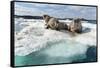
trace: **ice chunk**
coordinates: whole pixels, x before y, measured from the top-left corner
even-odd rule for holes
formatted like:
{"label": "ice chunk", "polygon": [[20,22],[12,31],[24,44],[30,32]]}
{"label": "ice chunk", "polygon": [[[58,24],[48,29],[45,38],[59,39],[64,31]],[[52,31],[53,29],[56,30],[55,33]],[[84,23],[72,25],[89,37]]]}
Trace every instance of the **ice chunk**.
{"label": "ice chunk", "polygon": [[[84,53],[85,53],[88,46],[96,46],[96,24],[86,23],[82,23],[83,27],[83,30],[86,31],[85,29],[87,28],[91,29],[85,33],[85,32],[81,34],[78,34],[75,36],[74,37],[70,35],[70,33],[66,31],[58,31],[49,29],[45,29],[45,27],[43,21],[44,20],[36,20],[35,23],[31,20],[30,22],[28,21],[27,20],[25,24],[30,25],[26,27],[24,27],[19,33],[18,31],[16,35],[15,33],[15,54],[20,56],[24,56],[30,54],[30,53],[38,51],[44,48],[47,48],[49,46],[53,46],[54,48],[54,49],[52,48],[45,51],[45,54],[49,54],[51,56],[52,56],[51,54],[53,51],[56,52],[55,48],[57,48],[57,51],[59,51],[59,50],[63,52],[67,52],[67,54],[65,54],[70,56],[79,53],[77,54]],[[61,54],[61,52],[56,53],[58,54],[55,54],[55,56],[60,56]],[[66,45],[66,48],[65,48],[63,46]],[[62,48],[62,49],[62,50],[58,49],[61,48]],[[76,42],[77,44],[76,46],[75,44]],[[65,42],[60,42],[63,41]],[[63,48],[64,48],[64,50],[64,51],[63,50]],[[71,44],[72,42],[73,44]],[[62,45],[62,47],[60,46]],[[71,43],[68,43],[69,42]],[[76,49],[78,50],[75,50]]]}

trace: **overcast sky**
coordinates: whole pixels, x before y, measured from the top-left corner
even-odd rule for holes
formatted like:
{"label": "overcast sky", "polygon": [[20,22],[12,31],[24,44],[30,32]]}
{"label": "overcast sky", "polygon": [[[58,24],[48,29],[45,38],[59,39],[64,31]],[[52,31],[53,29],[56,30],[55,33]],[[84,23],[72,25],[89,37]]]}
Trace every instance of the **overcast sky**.
{"label": "overcast sky", "polygon": [[47,4],[33,3],[20,2],[16,2],[15,5],[15,14],[18,15],[25,15],[38,16],[42,16],[43,14],[47,14],[51,16],[63,18],[74,18],[81,17],[82,18],[95,20],[96,18],[96,7],[82,6],[68,5],[63,5],[51,4]]}

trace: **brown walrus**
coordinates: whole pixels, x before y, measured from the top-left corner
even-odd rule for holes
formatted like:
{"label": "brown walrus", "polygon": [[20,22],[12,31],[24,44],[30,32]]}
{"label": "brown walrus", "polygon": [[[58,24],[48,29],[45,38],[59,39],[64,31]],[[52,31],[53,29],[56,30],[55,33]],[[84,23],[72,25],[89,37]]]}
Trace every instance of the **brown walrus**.
{"label": "brown walrus", "polygon": [[81,33],[82,31],[82,25],[81,20],[82,19],[78,18],[76,19],[75,19],[69,24],[68,29],[70,31],[76,33]]}
{"label": "brown walrus", "polygon": [[48,16],[50,15],[43,15],[43,19],[45,20],[45,24],[47,29],[49,28],[57,30],[58,28],[58,24],[59,22],[56,18],[52,17]]}
{"label": "brown walrus", "polygon": [[51,17],[48,15],[43,15],[43,19],[44,19],[46,24],[45,24],[47,29],[50,28],[55,30],[68,29],[68,28],[67,24],[59,22],[57,18]]}

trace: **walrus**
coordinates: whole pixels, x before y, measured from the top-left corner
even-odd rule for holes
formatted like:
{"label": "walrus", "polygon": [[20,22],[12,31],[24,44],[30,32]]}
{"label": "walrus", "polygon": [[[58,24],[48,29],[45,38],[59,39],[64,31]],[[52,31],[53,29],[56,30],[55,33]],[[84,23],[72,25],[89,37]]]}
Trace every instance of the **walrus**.
{"label": "walrus", "polygon": [[43,15],[43,19],[45,20],[46,29],[50,28],[56,30],[58,30],[58,24],[59,22],[57,18],[51,17],[48,15]]}
{"label": "walrus", "polygon": [[43,15],[43,19],[44,19],[46,24],[44,25],[46,25],[46,29],[50,28],[55,30],[68,29],[68,28],[67,24],[60,22],[59,22],[57,18],[51,17],[48,15]]}
{"label": "walrus", "polygon": [[79,18],[75,19],[73,19],[73,21],[69,24],[68,29],[70,31],[76,33],[81,33],[82,31],[82,26],[81,19]]}

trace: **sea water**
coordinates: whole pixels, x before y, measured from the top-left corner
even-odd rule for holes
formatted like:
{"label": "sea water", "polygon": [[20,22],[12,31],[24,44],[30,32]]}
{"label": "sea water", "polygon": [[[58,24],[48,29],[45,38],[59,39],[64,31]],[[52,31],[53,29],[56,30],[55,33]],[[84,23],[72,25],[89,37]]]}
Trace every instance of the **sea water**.
{"label": "sea water", "polygon": [[[50,64],[68,63],[72,63],[85,62],[93,62],[97,61],[96,58],[97,57],[96,50],[97,46],[96,48],[96,37],[95,31],[93,35],[93,33],[87,34],[87,33],[85,34],[73,37],[68,34],[67,36],[66,33],[58,31],[50,30],[45,30],[44,28],[43,21],[39,20],[41,21],[34,21],[34,23],[32,19],[32,21],[27,21],[29,20],[23,22],[23,20],[23,18],[20,22],[20,23],[17,21],[18,22],[15,28],[16,28],[16,30],[17,34],[15,36],[15,66],[33,65]],[[91,24],[86,23],[88,24],[84,24],[84,26],[93,28],[94,29],[96,28],[95,24],[93,24],[89,23]],[[87,40],[86,36],[90,36]],[[17,30],[17,27],[21,26],[20,30],[19,27]],[[36,24],[39,22],[41,24]],[[23,23],[24,27],[21,24]],[[21,39],[18,39],[19,38]]]}

